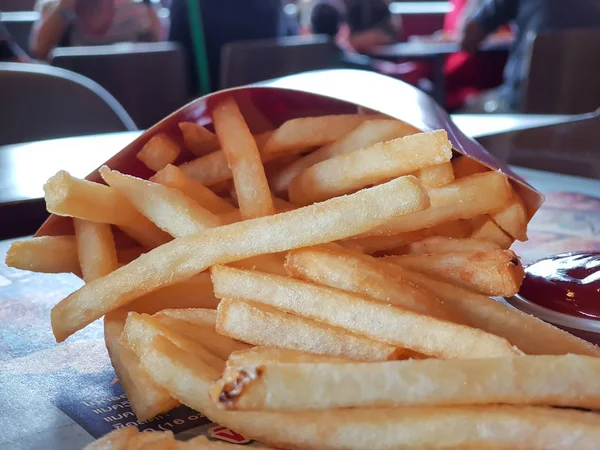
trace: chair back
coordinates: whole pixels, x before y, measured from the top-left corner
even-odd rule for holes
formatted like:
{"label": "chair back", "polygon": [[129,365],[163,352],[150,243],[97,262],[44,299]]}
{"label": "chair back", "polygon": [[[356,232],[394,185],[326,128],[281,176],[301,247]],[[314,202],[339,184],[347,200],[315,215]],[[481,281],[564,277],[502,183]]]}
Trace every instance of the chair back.
{"label": "chair back", "polygon": [[134,122],[120,104],[105,90],[93,81],[72,72],[39,64],[11,63],[0,63],[0,145],[79,135],[124,131],[137,129]]}
{"label": "chair back", "polygon": [[597,77],[600,72],[600,29],[575,29],[533,36],[529,71],[523,86],[522,99],[522,112],[527,113],[554,114],[577,114],[591,112],[600,107],[600,84]]}
{"label": "chair back", "polygon": [[591,178],[600,179],[600,149],[598,145],[598,140],[600,125],[600,110],[592,113],[566,117],[564,122],[541,127],[519,130],[481,137],[477,139],[489,151],[497,157],[511,164],[536,169]]}
{"label": "chair back", "polygon": [[[1,12],[0,15],[0,21],[4,26],[19,47],[26,52],[29,52],[29,38],[34,24],[39,17],[38,13],[34,11],[22,11],[20,12]],[[0,12],[3,8],[0,6]],[[1,5],[2,0],[0,0],[0,4]]]}
{"label": "chair back", "polygon": [[36,0],[0,0],[0,11],[6,11],[10,12],[15,11],[32,11],[35,5]]}
{"label": "chair back", "polygon": [[342,67],[342,52],[328,36],[316,36],[296,36],[273,39],[267,39],[229,43],[223,46],[221,53],[220,89],[239,86],[306,71]]}
{"label": "chair back", "polygon": [[115,97],[129,113],[140,128],[147,128],[188,102],[187,79],[183,52],[177,44],[170,42],[160,42],[158,43],[124,43],[104,46],[82,47],[68,47],[55,49],[51,57],[51,64],[83,75],[97,82]]}

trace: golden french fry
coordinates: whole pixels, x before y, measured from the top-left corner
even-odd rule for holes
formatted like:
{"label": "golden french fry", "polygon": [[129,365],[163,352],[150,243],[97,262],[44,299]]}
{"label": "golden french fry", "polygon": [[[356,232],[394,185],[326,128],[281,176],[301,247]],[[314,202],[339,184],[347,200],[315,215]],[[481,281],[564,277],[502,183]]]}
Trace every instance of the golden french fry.
{"label": "golden french fry", "polygon": [[301,247],[320,244],[346,238],[366,231],[395,217],[427,207],[429,199],[415,177],[403,177],[381,185],[318,204],[271,216],[249,220],[206,230],[191,236],[176,239],[141,256],[127,265],[86,285],[57,304],[51,312],[53,332],[59,342],[105,314],[157,289],[183,281],[215,264],[223,264],[267,253],[275,253]]}
{"label": "golden french fry", "polygon": [[218,217],[178,190],[118,172],[104,166],[99,170],[103,178],[112,188],[117,190],[125,197],[144,215],[162,229],[175,237],[191,235],[207,228],[214,227],[220,224]]}
{"label": "golden french fry", "polygon": [[397,264],[406,269],[421,272],[450,283],[456,284],[483,294],[493,296],[504,296],[509,297],[517,293],[524,277],[524,270],[517,255],[510,250],[490,250],[488,251],[481,251],[423,254],[385,257],[385,261]]}
{"label": "golden french fry", "polygon": [[469,157],[463,155],[453,159],[452,163],[454,175],[456,179],[467,177],[472,175],[489,171],[490,169],[484,165]]}
{"label": "golden french fry", "polygon": [[515,355],[522,353],[504,339],[481,330],[419,314],[406,309],[347,293],[339,290],[312,284],[289,278],[220,266],[212,266],[211,273],[216,296],[220,298],[241,299],[262,304],[341,328],[379,341],[427,355],[445,358],[471,358]]}
{"label": "golden french fry", "polygon": [[404,122],[398,120],[382,119],[372,119],[362,123],[352,131],[342,137],[334,142],[319,149],[303,157],[277,173],[273,177],[270,181],[273,191],[279,194],[287,193],[290,182],[300,173],[304,170],[322,161],[378,143],[402,137],[419,132],[421,131]]}
{"label": "golden french fry", "polygon": [[137,436],[138,432],[137,427],[133,426],[131,427],[126,427],[115,430],[110,433],[87,445],[84,450],[127,450],[130,442]]}
{"label": "golden french fry", "polygon": [[517,448],[531,450],[558,448],[564,443],[566,447],[588,450],[596,449],[600,434],[600,419],[596,413],[540,407],[493,406],[377,408],[354,408],[296,413],[258,412],[239,412],[218,410],[209,399],[207,392],[212,381],[218,374],[200,360],[179,349],[168,341],[158,337],[142,359],[143,366],[149,369],[155,382],[163,386],[183,403],[201,412],[211,420],[261,442],[282,448],[296,448],[342,450],[380,450],[422,448],[437,449],[460,448]]}
{"label": "golden french fry", "polygon": [[271,215],[275,212],[270,190],[257,145],[233,97],[228,97],[215,106],[212,113],[215,130],[232,173],[242,219],[246,219]]}
{"label": "golden french fry", "polygon": [[177,189],[203,207],[216,214],[236,211],[235,207],[225,200],[217,195],[210,189],[187,175],[178,167],[169,164],[150,178],[150,181],[172,188]]}
{"label": "golden french fry", "polygon": [[250,365],[267,364],[275,363],[280,364],[319,363],[344,363],[351,362],[352,359],[345,357],[317,354],[305,351],[295,350],[283,348],[269,347],[253,347],[246,350],[237,351],[231,354],[226,362],[227,367],[242,367]]}
{"label": "golden french fry", "polygon": [[153,314],[168,308],[175,308],[179,309],[190,308],[217,309],[216,308],[220,300],[214,296],[212,282],[208,272],[203,272],[183,281],[170,285],[164,287],[138,298],[126,306],[126,309],[140,313]]}
{"label": "golden french fry", "polygon": [[104,333],[106,346],[116,374],[134,412],[139,420],[147,420],[161,413],[167,412],[179,405],[178,401],[172,398],[166,390],[155,384],[141,367],[139,357],[131,350],[119,342],[119,338],[124,328],[126,315],[118,310],[104,317]]}
{"label": "golden french fry", "polygon": [[358,249],[367,254],[376,254],[374,253],[395,249],[411,242],[419,240],[431,235],[435,232],[434,228],[429,228],[427,229],[417,230],[409,232],[400,233],[388,236],[387,235],[352,238],[339,242],[340,245],[348,249]]}
{"label": "golden french fry", "polygon": [[64,171],[60,171],[50,178],[44,186],[46,207],[49,212],[62,216],[74,217],[95,222],[115,224],[147,249],[157,247],[169,241],[171,237],[151,222],[136,210],[125,197],[121,196],[115,189],[102,184],[76,178]]}
{"label": "golden french fry", "polygon": [[153,340],[158,335],[163,336],[179,347],[194,354],[216,370],[221,370],[224,365],[224,361],[211,353],[200,344],[187,336],[176,331],[162,324],[158,319],[148,315],[133,312],[129,312],[122,332],[119,339],[119,342],[135,353],[141,359]]}
{"label": "golden french fry", "polygon": [[491,219],[505,232],[512,237],[521,241],[527,241],[527,230],[528,218],[524,203],[517,193],[513,191],[513,196],[509,204],[501,210],[494,213],[490,214]]}
{"label": "golden french fry", "polygon": [[[203,308],[181,308],[177,309],[164,309],[153,315],[158,318],[166,317],[185,321],[199,326],[216,328],[216,319],[217,315],[216,310]],[[212,282],[211,287],[212,289]]]}
{"label": "golden french fry", "polygon": [[171,138],[163,133],[159,133],[151,138],[143,147],[141,151],[136,156],[141,161],[150,169],[156,172],[160,170],[168,164],[173,163],[177,158],[181,150],[176,142]]}
{"label": "golden french fry", "polygon": [[575,407],[595,409],[600,407],[600,385],[588,381],[600,377],[600,358],[575,355],[560,356],[526,356],[464,360],[443,360],[435,359],[402,361],[330,363],[321,362],[294,364],[260,363],[237,368],[228,367],[211,391],[211,399],[222,408],[240,410],[301,411],[344,408],[373,407],[481,405],[505,404]]}
{"label": "golden french fry", "polygon": [[288,120],[275,131],[264,147],[264,154],[298,154],[315,147],[318,147],[329,144],[339,139],[353,130],[365,121],[373,117],[357,115],[329,115],[331,116],[309,117]]}
{"label": "golden french fry", "polygon": [[224,299],[219,303],[217,318],[217,331],[227,336],[255,345],[305,351],[325,355],[342,356],[347,358],[372,361],[377,360],[395,359],[402,353],[393,346],[378,342],[363,336],[351,333],[343,329],[326,325],[318,322],[282,312],[260,305],[253,305],[240,301]]}
{"label": "golden french fry", "polygon": [[[209,186],[214,190],[217,184],[231,180],[233,176],[225,154],[221,149],[179,166],[182,171],[190,177],[195,179],[204,185]],[[262,150],[267,139],[273,134],[270,131],[253,136],[259,150]],[[264,164],[277,158],[277,155],[265,155],[261,153],[261,159]]]}
{"label": "golden french fry", "polygon": [[57,273],[70,272],[79,276],[81,273],[79,261],[77,254],[77,246],[74,236],[45,236],[30,238],[18,241],[12,243],[6,255],[5,262],[7,266],[19,269],[45,273]]}
{"label": "golden french fry", "polygon": [[88,282],[101,277],[117,269],[119,266],[116,247],[110,225],[101,223],[92,222],[75,218],[73,220],[79,260],[84,281]]}
{"label": "golden french fry", "polygon": [[199,124],[192,122],[180,122],[178,125],[181,131],[185,148],[197,156],[202,156],[219,149],[219,142],[215,134]]}
{"label": "golden french fry", "polygon": [[339,289],[399,306],[418,313],[434,316],[441,319],[455,321],[453,315],[434,297],[427,292],[412,285],[394,278],[381,268],[378,260],[369,256],[353,254],[347,252],[321,247],[308,247],[288,252],[285,265],[290,274],[296,278]]}
{"label": "golden french fry", "polygon": [[500,248],[507,249],[511,246],[514,241],[514,239],[506,233],[487,215],[483,215],[472,218],[469,222],[472,229],[470,236],[472,238],[483,240],[497,244]]}
{"label": "golden french fry", "polygon": [[[366,233],[361,236],[391,235],[428,228],[460,219],[466,219],[483,214],[500,210],[509,202],[512,194],[512,189],[507,179],[503,174],[496,172],[488,172],[461,179],[447,185],[428,189],[431,205],[428,209],[412,214],[392,219],[385,224]],[[488,195],[491,191],[495,195]]]}
{"label": "golden french fry", "polygon": [[407,244],[404,248],[404,253],[409,254],[447,253],[458,252],[468,252],[477,251],[481,252],[485,251],[500,250],[500,246],[495,243],[485,240],[470,238],[455,238],[439,236],[433,236]]}
{"label": "golden french fry", "polygon": [[600,357],[600,348],[551,325],[531,315],[522,312],[501,302],[460,287],[434,279],[426,275],[404,269],[394,264],[388,264],[385,269],[390,273],[431,292],[459,315],[468,324],[504,338],[527,354],[538,355],[561,355],[569,353]]}
{"label": "golden french fry", "polygon": [[161,315],[154,316],[162,325],[175,332],[199,344],[208,351],[222,360],[226,360],[232,352],[242,350],[248,349],[249,345],[219,334],[215,331],[215,326],[205,326],[191,323],[187,321]]}
{"label": "golden french fry", "polygon": [[426,167],[418,170],[413,174],[418,178],[419,178],[423,186],[427,188],[441,186],[450,183],[454,180],[454,174],[451,162],[446,162],[444,163]]}
{"label": "golden french fry", "polygon": [[370,185],[375,185],[393,178],[409,174],[421,168],[443,163],[449,161],[452,156],[452,147],[444,129],[432,132],[415,134],[381,143],[377,143],[367,147],[323,161],[303,171],[292,180],[289,186],[289,196],[291,203],[299,205],[305,205],[355,191]]}

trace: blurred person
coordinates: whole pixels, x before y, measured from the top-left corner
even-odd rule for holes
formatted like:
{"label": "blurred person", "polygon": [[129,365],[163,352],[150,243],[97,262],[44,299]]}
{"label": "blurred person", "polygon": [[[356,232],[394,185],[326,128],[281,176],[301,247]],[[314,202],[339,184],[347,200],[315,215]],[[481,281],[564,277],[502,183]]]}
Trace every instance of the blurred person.
{"label": "blurred person", "polygon": [[[460,51],[447,56],[444,66],[444,75],[446,99],[446,109],[454,111],[460,108],[468,101],[482,92],[499,86],[502,82],[502,73],[508,56],[504,53],[495,52],[489,53],[473,53],[465,51]],[[424,40],[436,42],[455,42],[460,41],[465,23],[482,2],[482,0],[450,0],[453,9],[445,15],[443,29],[429,37],[415,37],[415,40]],[[505,25],[496,30],[498,34],[502,33],[508,37],[512,35],[509,27]]]}
{"label": "blurred person", "polygon": [[[345,31],[349,32],[349,28],[344,28],[344,15],[339,4],[333,1],[322,0],[313,5],[310,16],[310,28],[312,33],[317,34],[323,34],[331,37],[339,44],[340,51],[344,51],[351,56],[356,50],[350,45],[345,45],[347,39],[352,38],[344,35]],[[416,64],[410,63],[395,63],[387,61],[378,60],[374,58],[367,58],[369,62],[366,64],[366,68],[375,70],[380,73],[400,79],[411,84],[417,85],[420,80],[424,78],[426,73]],[[358,64],[364,64],[363,60],[357,61],[350,57],[349,60]]]}
{"label": "blurred person", "polygon": [[132,0],[38,0],[36,4],[36,10],[40,12],[40,18],[33,27],[30,42],[30,49],[33,55],[45,60],[56,46],[75,46],[104,45],[122,42],[144,42],[159,41],[161,32],[161,24],[154,8],[149,0],[137,2]]}
{"label": "blurred person", "polygon": [[[516,112],[520,110],[520,99],[522,83],[527,75],[531,34],[577,28],[600,28],[600,0],[578,0],[574,2],[563,0],[484,0],[465,24],[461,40],[461,46],[466,52],[475,53],[480,43],[503,24],[510,22],[516,26],[515,42],[512,46],[504,72],[504,81],[502,86],[496,90],[485,93],[473,101],[468,112],[482,110],[490,112]],[[548,61],[549,69],[553,61]]]}
{"label": "blurred person", "polygon": [[393,44],[398,41],[401,33],[399,22],[393,20],[389,8],[388,0],[344,0],[346,21],[349,29],[349,34],[348,43],[357,53],[367,53],[375,47],[383,45]]}
{"label": "blurred person", "polygon": [[[280,23],[282,15],[282,6],[280,0],[195,0],[201,12],[202,22],[202,32],[204,36],[211,89],[216,90],[219,86],[220,63],[222,46],[231,42],[274,38],[278,38],[281,30]],[[195,95],[199,93],[197,64],[193,35],[190,24],[187,0],[172,0],[171,11],[171,26],[168,40],[179,43],[185,49],[188,60],[189,79],[191,87],[191,93]]]}
{"label": "blurred person", "polygon": [[26,53],[14,40],[1,21],[0,24],[0,62],[31,62],[31,58]]}

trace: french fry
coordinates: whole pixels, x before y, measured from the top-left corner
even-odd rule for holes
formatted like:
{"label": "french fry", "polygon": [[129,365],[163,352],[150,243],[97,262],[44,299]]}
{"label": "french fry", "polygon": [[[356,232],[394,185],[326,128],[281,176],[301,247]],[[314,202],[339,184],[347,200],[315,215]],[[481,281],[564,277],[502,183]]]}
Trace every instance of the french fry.
{"label": "french fry", "polygon": [[436,187],[444,185],[454,181],[454,175],[452,165],[449,161],[444,163],[427,167],[418,170],[413,174],[418,178],[419,178],[423,186],[427,188],[432,187]]}
{"label": "french fry", "polygon": [[119,266],[115,244],[110,225],[101,223],[92,222],[75,218],[73,220],[79,260],[84,281],[88,282],[101,277],[117,269]]}
{"label": "french fry", "polygon": [[232,173],[242,219],[246,219],[272,215],[275,211],[268,183],[257,145],[233,97],[228,97],[215,106],[212,113],[215,130]]}
{"label": "french fry", "polygon": [[408,254],[446,253],[453,252],[487,251],[500,250],[500,246],[493,242],[479,239],[469,238],[454,238],[438,236],[433,236],[405,245],[404,252]]}
{"label": "french fry", "polygon": [[[225,154],[222,150],[218,150],[197,159],[181,165],[180,168],[185,174],[206,186],[210,186],[214,190],[217,184],[231,180],[233,176]],[[259,150],[262,150],[265,142],[272,134],[271,130],[254,136],[256,144]],[[264,164],[277,158],[277,155],[265,155],[261,153],[261,159]]]}
{"label": "french fry", "polygon": [[393,178],[409,174],[421,168],[443,163],[449,161],[452,156],[452,147],[445,131],[439,130],[432,132],[415,134],[385,142],[376,144],[323,161],[303,171],[292,180],[289,186],[289,196],[291,203],[298,205],[306,205],[358,190],[367,186],[378,184]]}
{"label": "french fry", "polygon": [[276,130],[264,146],[264,155],[273,154],[298,154],[315,147],[320,147],[331,143],[339,139],[356,128],[362,123],[372,117],[368,116],[354,115],[329,115],[331,116],[309,117],[292,119],[287,121]]}
{"label": "french fry", "polygon": [[163,336],[179,347],[194,354],[216,370],[221,370],[224,366],[224,361],[211,353],[200,344],[186,336],[175,331],[161,323],[158,319],[148,315],[129,312],[124,327],[119,339],[119,342],[135,353],[141,359],[153,340],[158,335]]}
{"label": "french fry", "polygon": [[282,448],[301,448],[339,450],[379,450],[419,448],[441,449],[448,448],[516,448],[531,450],[566,447],[588,450],[595,449],[600,438],[600,420],[595,413],[539,407],[492,406],[442,407],[412,407],[389,409],[358,408],[296,413],[258,412],[239,412],[218,410],[209,399],[207,392],[212,381],[218,374],[200,361],[159,336],[142,359],[143,366],[149,369],[155,382],[163,386],[183,403],[201,412],[211,420],[261,442]]}
{"label": "french fry", "polygon": [[318,163],[339,155],[345,154],[377,143],[403,137],[421,131],[416,128],[399,120],[381,119],[372,119],[362,123],[352,131],[333,142],[303,157],[277,173],[270,181],[273,191],[278,194],[287,193],[290,182],[300,173],[304,170]]}
{"label": "french fry", "polygon": [[204,127],[194,122],[180,122],[178,125],[181,131],[185,148],[194,154],[199,157],[219,149],[219,142],[216,135]]}
{"label": "french fry", "polygon": [[[428,206],[428,198],[414,177],[403,177],[379,186],[363,190],[354,194],[296,210],[210,229],[187,237],[176,239],[141,256],[126,266],[122,267],[102,278],[89,283],[60,302],[53,309],[51,315],[52,328],[57,341],[61,342],[75,332],[107,313],[159,288],[183,281],[215,264],[223,264],[267,253],[274,253],[301,247],[320,244],[346,238],[364,232],[397,216],[420,210]],[[210,251],[206,251],[209,246],[214,248]]]}
{"label": "french fry", "polygon": [[491,405],[495,404],[557,406],[595,409],[600,407],[600,385],[588,381],[600,377],[600,358],[575,355],[560,356],[527,356],[462,360],[440,360],[436,359],[374,362],[277,364],[260,363],[239,368],[228,367],[211,391],[211,397],[216,404],[226,409],[243,410],[294,411],[365,407],[443,406],[466,405]]}
{"label": "french fry", "polygon": [[217,315],[216,310],[203,308],[181,308],[177,309],[164,309],[153,315],[158,318],[166,317],[185,321],[199,326],[216,328],[216,319]]}
{"label": "french fry", "polygon": [[379,341],[427,355],[445,358],[471,358],[515,355],[522,353],[504,339],[481,330],[419,314],[405,309],[344,292],[339,290],[308,283],[294,279],[220,266],[212,266],[211,273],[216,296],[220,298],[241,299],[266,305],[313,320],[317,320]]}
{"label": "french fry", "polygon": [[456,284],[483,294],[493,296],[504,296],[509,297],[517,293],[525,275],[519,259],[512,250],[495,250],[489,251],[461,252],[411,255],[386,257],[385,261],[397,264],[406,269],[425,273],[441,280]]}
{"label": "french fry", "polygon": [[12,243],[6,255],[5,262],[7,266],[19,269],[45,273],[56,273],[71,272],[80,277],[81,273],[79,261],[77,254],[77,246],[74,236],[45,236],[30,238],[18,241]]}
{"label": "french fry", "polygon": [[161,230],[136,210],[125,197],[121,196],[116,190],[108,186],[76,178],[64,171],[59,171],[56,175],[52,176],[44,186],[46,207],[49,212],[62,216],[74,217],[95,222],[115,224],[147,249],[157,247],[169,241],[171,236]]}
{"label": "french fry", "polygon": [[483,215],[472,218],[469,222],[472,228],[472,231],[470,235],[471,238],[483,240],[497,244],[500,248],[507,249],[511,246],[514,241],[514,239],[503,231],[488,215]]}
{"label": "french fry", "polygon": [[236,208],[205,186],[194,179],[188,176],[178,167],[169,164],[150,178],[150,181],[172,188],[177,189],[203,207],[216,214],[236,211]]}
{"label": "french fry", "polygon": [[113,188],[117,190],[125,197],[143,214],[163,230],[175,237],[186,236],[220,224],[218,217],[178,190],[131,176],[122,174],[116,171],[112,171],[103,165],[100,172],[105,181]]}
{"label": "french fry", "polygon": [[216,308],[220,300],[214,296],[212,282],[208,272],[203,272],[183,281],[170,285],[161,288],[137,299],[127,305],[126,309],[140,313],[153,314],[168,308],[175,308],[179,309],[190,308],[217,309]]}
{"label": "french fry", "polygon": [[401,247],[411,242],[423,239],[435,233],[434,227],[431,228],[418,230],[391,235],[371,236],[352,238],[339,242],[340,245],[348,249],[359,249],[367,254],[372,254]]}
{"label": "french fry", "polygon": [[84,450],[127,450],[130,442],[137,436],[138,432],[137,427],[125,427],[113,431],[110,433],[87,445]]}
{"label": "french fry", "polygon": [[318,363],[345,363],[352,362],[352,359],[344,357],[318,354],[305,351],[294,350],[282,348],[270,347],[255,347],[248,349],[235,352],[231,354],[226,362],[227,367],[242,367],[250,365],[267,364],[275,363],[278,364]]}
{"label": "french fry", "polygon": [[394,359],[400,356],[401,352],[394,347],[347,331],[343,329],[322,324],[318,322],[282,312],[260,305],[253,305],[240,301],[223,299],[219,305],[217,319],[217,331],[227,336],[255,345],[305,351],[318,354],[335,356],[368,361]]}
{"label": "french fry", "polygon": [[309,247],[291,251],[287,254],[285,267],[293,277],[354,293],[402,307],[418,313],[434,316],[441,319],[456,321],[453,316],[437,299],[421,289],[393,277],[380,267],[377,259],[364,255],[347,254],[347,252],[320,247]]}
{"label": "french fry", "polygon": [[472,175],[489,171],[490,169],[482,164],[471,158],[466,156],[460,156],[453,159],[452,163],[454,175],[456,179],[467,177]]}
{"label": "french fry", "polygon": [[156,172],[162,169],[168,164],[173,163],[178,157],[181,150],[176,142],[171,138],[163,133],[159,133],[151,138],[144,146],[140,152],[136,156],[141,161],[150,169]]}
{"label": "french fry", "polygon": [[[507,179],[503,174],[496,172],[489,172],[461,179],[441,187],[428,189],[431,205],[428,209],[412,214],[392,219],[385,224],[360,236],[367,236],[390,235],[423,229],[460,219],[466,219],[483,214],[500,210],[509,202],[512,194],[512,189]],[[495,195],[488,195],[491,191]]]}
{"label": "french fry", "polygon": [[501,302],[460,287],[434,279],[426,275],[404,269],[393,264],[388,264],[385,269],[390,273],[431,292],[453,310],[462,317],[465,322],[480,329],[504,338],[527,354],[534,355],[562,355],[571,353],[576,354],[600,357],[600,348],[551,325],[531,315],[522,312]]}
{"label": "french fry", "polygon": [[524,203],[516,192],[513,192],[513,196],[509,204],[501,210],[494,213],[490,214],[491,219],[505,232],[512,237],[521,241],[527,241],[527,230],[528,218]]}
{"label": "french fry", "polygon": [[161,413],[167,412],[179,405],[178,401],[172,398],[167,391],[153,382],[142,368],[138,356],[128,348],[119,342],[119,337],[124,329],[126,315],[118,310],[104,317],[104,333],[106,346],[116,374],[134,412],[139,420],[147,420]]}
{"label": "french fry", "polygon": [[219,334],[215,330],[215,326],[204,326],[191,323],[187,321],[165,316],[154,316],[162,325],[175,332],[199,344],[208,351],[222,360],[226,360],[230,354],[236,351],[248,349],[249,345]]}

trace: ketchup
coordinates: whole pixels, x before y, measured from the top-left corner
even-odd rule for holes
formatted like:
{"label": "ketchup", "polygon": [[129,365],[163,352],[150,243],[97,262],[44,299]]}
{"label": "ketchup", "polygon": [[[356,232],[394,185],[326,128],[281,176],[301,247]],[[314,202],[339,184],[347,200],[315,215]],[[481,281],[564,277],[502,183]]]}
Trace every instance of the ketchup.
{"label": "ketchup", "polygon": [[519,294],[527,300],[546,308],[562,313],[581,318],[600,320],[600,252],[592,253],[567,253],[552,256],[529,265],[525,270],[526,276],[520,289]]}

